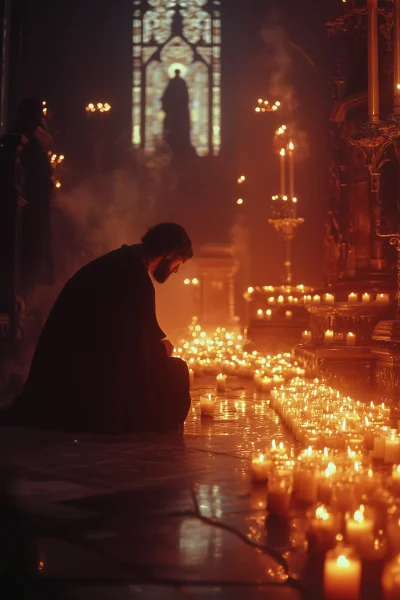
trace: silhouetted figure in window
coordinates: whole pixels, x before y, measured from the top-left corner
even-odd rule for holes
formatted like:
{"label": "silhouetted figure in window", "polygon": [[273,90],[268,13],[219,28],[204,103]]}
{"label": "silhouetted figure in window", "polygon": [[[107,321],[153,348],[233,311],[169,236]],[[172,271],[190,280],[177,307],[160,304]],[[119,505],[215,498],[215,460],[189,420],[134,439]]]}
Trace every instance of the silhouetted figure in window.
{"label": "silhouetted figure in window", "polygon": [[181,154],[194,151],[190,138],[190,126],[189,95],[187,85],[185,81],[180,75],[180,70],[176,69],[174,78],[170,79],[168,84],[162,97],[162,108],[165,113],[164,128],[164,138],[175,154]]}

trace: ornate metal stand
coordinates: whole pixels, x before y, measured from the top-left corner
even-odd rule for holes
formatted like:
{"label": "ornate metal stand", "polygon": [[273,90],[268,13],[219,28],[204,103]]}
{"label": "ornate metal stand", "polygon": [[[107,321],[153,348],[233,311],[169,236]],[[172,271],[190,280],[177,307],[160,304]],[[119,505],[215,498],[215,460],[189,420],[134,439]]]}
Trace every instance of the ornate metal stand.
{"label": "ornate metal stand", "polygon": [[292,279],[291,246],[298,227],[304,223],[304,219],[297,217],[296,212],[297,205],[294,201],[289,201],[286,196],[278,195],[273,197],[272,212],[272,218],[268,219],[268,223],[273,226],[278,233],[283,239],[285,246],[285,258],[284,265],[285,271],[284,282],[290,286]]}

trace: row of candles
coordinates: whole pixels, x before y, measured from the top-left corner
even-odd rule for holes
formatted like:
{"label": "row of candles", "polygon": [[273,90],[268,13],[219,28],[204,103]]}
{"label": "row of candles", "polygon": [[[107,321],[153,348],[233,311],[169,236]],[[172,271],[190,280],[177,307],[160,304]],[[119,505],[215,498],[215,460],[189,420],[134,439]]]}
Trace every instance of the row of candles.
{"label": "row of candles", "polygon": [[[326,330],[324,333],[324,342],[329,343],[340,342],[344,342],[348,345],[352,346],[356,344],[357,338],[355,333],[351,332],[335,332],[332,330]],[[310,343],[312,340],[312,332],[308,330],[302,331],[302,343]]]}
{"label": "row of candles", "polygon": [[[305,295],[302,297],[294,296],[291,294],[287,295],[279,294],[277,297],[271,296],[266,299],[269,304],[286,304],[297,303],[302,301],[306,304],[322,304],[320,303],[329,304],[335,304],[335,294],[325,294],[322,296],[317,294],[313,296],[309,295]],[[362,303],[369,303],[386,304],[390,302],[390,296],[386,293],[381,293],[373,295],[368,293],[357,294],[353,292],[348,295],[347,302],[351,304]],[[254,288],[248,288],[247,292],[250,296],[253,292]]]}
{"label": "row of candles", "polygon": [[251,475],[253,483],[266,485],[268,514],[288,520],[299,507],[307,509],[307,533],[309,552],[324,555],[324,591],[326,600],[358,600],[363,560],[385,564],[382,584],[387,598],[400,598],[400,501],[400,435],[397,430],[390,428],[390,409],[386,406],[358,402],[317,380],[312,381],[297,378],[271,391],[270,404],[304,449],[298,453],[294,447],[273,441],[268,447],[254,449],[251,465]]}
{"label": "row of candles", "polygon": [[[389,303],[390,299],[389,294],[385,293],[379,293],[373,294],[366,292],[358,294],[354,292],[350,292],[352,293],[348,294],[347,302],[352,304],[361,302],[364,303],[377,302],[375,303],[384,304]],[[335,295],[333,294],[327,293],[322,296],[318,294],[313,296],[309,295],[304,295],[304,303],[310,303],[319,304],[322,302],[326,304],[331,304],[335,303]]]}
{"label": "row of candles", "polygon": [[255,377],[257,385],[261,391],[270,391],[274,385],[279,385],[291,378],[304,375],[304,371],[297,361],[293,360],[290,353],[278,354],[274,356],[266,355],[255,350],[247,352],[244,348],[246,341],[240,333],[233,331],[229,331],[225,328],[218,328],[211,334],[202,329],[195,318],[189,328],[189,334],[175,350],[175,356],[182,358],[187,362],[191,378],[201,375],[211,375],[224,377],[229,375],[244,378],[251,378]]}

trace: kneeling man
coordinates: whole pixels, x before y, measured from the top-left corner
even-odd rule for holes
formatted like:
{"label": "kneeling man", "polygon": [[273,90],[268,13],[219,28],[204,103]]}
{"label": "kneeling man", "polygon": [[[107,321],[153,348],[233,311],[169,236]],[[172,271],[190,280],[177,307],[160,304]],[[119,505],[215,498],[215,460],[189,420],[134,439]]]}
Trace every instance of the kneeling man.
{"label": "kneeling man", "polygon": [[165,431],[182,426],[190,406],[189,376],[186,363],[180,359],[171,357],[174,348],[158,325],[155,309],[155,292],[150,273],[157,282],[164,283],[172,273],[176,273],[180,265],[193,256],[192,244],[184,229],[175,223],[161,223],[152,228],[144,235],[140,244],[129,246],[125,245],[91,262],[78,271],[64,286],[49,316],[37,345],[28,379],[22,392],[11,408],[11,423],[76,432],[117,433],[140,431]]}

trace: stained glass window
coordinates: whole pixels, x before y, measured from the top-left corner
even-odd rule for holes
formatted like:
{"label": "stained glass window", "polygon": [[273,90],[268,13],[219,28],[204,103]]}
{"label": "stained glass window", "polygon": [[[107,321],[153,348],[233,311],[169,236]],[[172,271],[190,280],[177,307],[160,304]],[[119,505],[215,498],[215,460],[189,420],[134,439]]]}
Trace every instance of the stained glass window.
{"label": "stained glass window", "polygon": [[205,156],[211,152],[215,155],[219,154],[221,142],[221,74],[220,57],[221,37],[220,0],[146,0],[133,0],[134,8],[133,31],[133,95],[132,116],[133,122],[132,141],[136,148],[143,147],[147,153],[152,153],[163,138],[164,124],[164,114],[161,104],[161,99],[170,79],[174,77],[175,70],[179,68],[181,77],[185,80],[189,94],[190,133],[191,143],[199,156]]}

